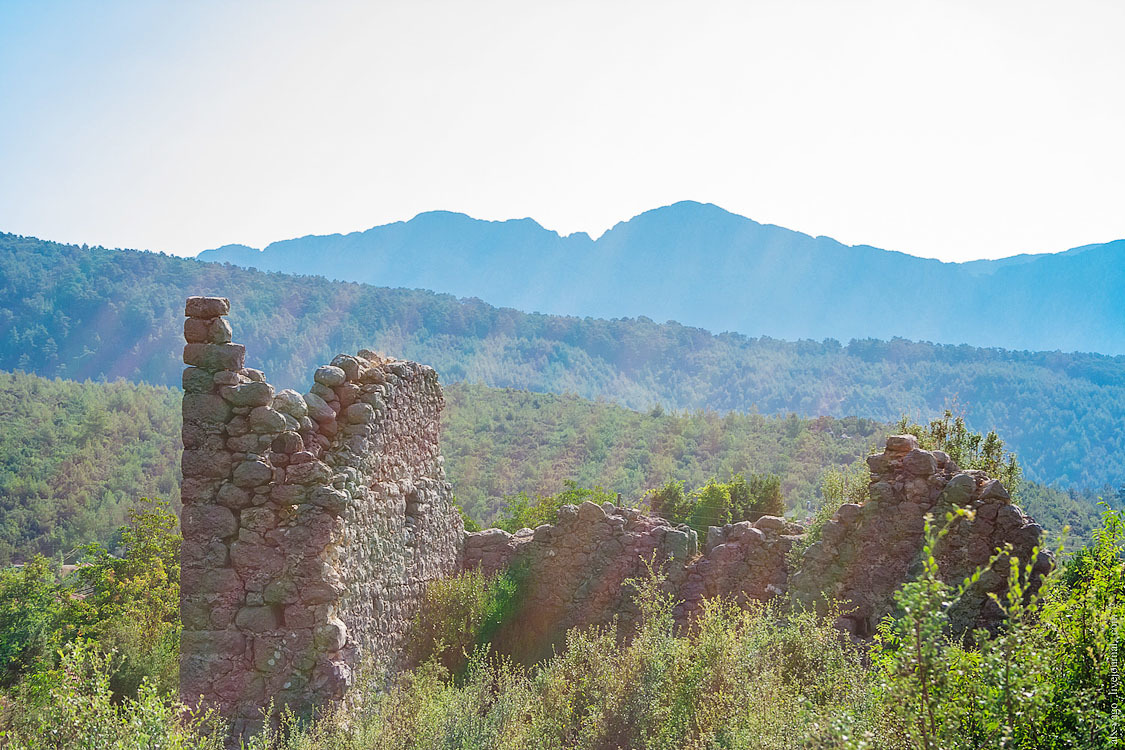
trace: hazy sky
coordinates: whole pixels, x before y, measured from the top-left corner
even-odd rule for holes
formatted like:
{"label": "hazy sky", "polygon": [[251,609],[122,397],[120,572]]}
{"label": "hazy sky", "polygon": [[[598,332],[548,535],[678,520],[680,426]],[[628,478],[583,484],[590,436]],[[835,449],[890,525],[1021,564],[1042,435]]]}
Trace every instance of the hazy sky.
{"label": "hazy sky", "polygon": [[1053,250],[1125,237],[1125,10],[1122,1],[812,2],[613,2],[426,2],[144,2],[0,0],[0,230],[52,239],[190,254],[231,241],[255,245],[306,234],[355,231],[438,208],[490,219],[531,217],[562,234],[583,229],[594,235],[644,210],[683,199],[713,202],[751,219],[949,261]]}

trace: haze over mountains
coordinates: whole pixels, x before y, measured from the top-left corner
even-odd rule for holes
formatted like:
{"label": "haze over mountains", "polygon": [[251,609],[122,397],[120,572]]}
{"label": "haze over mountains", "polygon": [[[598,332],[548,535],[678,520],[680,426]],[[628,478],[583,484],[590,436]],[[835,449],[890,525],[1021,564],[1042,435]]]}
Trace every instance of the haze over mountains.
{"label": "haze over mountains", "polygon": [[528,311],[609,318],[638,315],[721,331],[794,339],[906,338],[944,343],[1023,349],[1125,353],[1125,240],[1076,248],[1062,253],[1018,256],[996,260],[952,264],[864,246],[847,246],[827,237],[814,237],[733,214],[713,205],[687,201],[649,211],[617,225],[595,241],[583,232],[563,237],[530,219],[491,222],[441,210],[347,235],[312,236],[273,243],[261,251],[238,244],[200,252],[201,260],[394,287],[423,288]]}
{"label": "haze over mountains", "polygon": [[[925,420],[953,406],[975,431],[997,430],[1020,457],[1029,479],[1088,488],[1125,481],[1125,356],[1023,352],[904,341],[798,342],[724,334],[643,319],[608,320],[531,314],[427,291],[392,289],[260,271],[151,253],[88,248],[0,234],[0,368],[74,379],[127,379],[178,386],[182,369],[183,299],[192,294],[229,296],[236,339],[247,345],[251,364],[263,368],[277,385],[307,389],[314,368],[342,351],[373,348],[434,366],[445,384],[458,381],[608,399],[633,408],[698,409],[806,416],[856,416],[888,422],[905,414]],[[912,305],[940,305],[937,292],[913,300]],[[797,305],[812,296],[797,288],[791,294]],[[902,314],[893,307],[880,306],[881,316]]]}

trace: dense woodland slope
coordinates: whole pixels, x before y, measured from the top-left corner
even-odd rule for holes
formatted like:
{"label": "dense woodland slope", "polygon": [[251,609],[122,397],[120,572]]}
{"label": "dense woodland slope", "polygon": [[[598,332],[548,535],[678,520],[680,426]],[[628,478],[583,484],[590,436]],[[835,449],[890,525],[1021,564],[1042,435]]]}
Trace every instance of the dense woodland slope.
{"label": "dense woodland slope", "polygon": [[1076,248],[1063,253],[1017,256],[994,261],[947,263],[864,246],[847,246],[827,237],[814,237],[772,225],[763,225],[710,204],[683,202],[644,213],[617,225],[595,241],[583,233],[562,237],[529,219],[489,223],[451,212],[427,212],[412,219],[345,235],[312,236],[273,243],[261,251],[238,245],[202,252],[199,258],[282,272],[312,274],[382,286],[431,289],[529,311],[608,318],[641,315],[721,331],[795,339],[903,338],[1019,349],[1125,353],[1125,240]]}
{"label": "dense woodland slope", "polygon": [[[504,498],[522,492],[533,496],[560,492],[570,479],[585,487],[601,486],[629,505],[640,500],[645,490],[675,479],[696,488],[713,476],[725,481],[733,472],[778,474],[789,509],[798,515],[819,504],[820,483],[825,471],[848,465],[864,455],[886,434],[887,426],[865,420],[820,418],[812,420],[703,412],[678,414],[640,413],[616,405],[565,396],[456,384],[446,388],[443,443],[447,472],[460,501],[474,518],[486,522],[504,507]],[[28,374],[0,373],[0,559],[0,566],[36,553],[68,556],[79,545],[108,539],[140,497],[161,497],[178,508],[179,390],[120,381],[102,383],[47,379]],[[1093,494],[1069,494],[1025,483],[1021,500],[1050,531],[1067,524],[1083,534],[1097,521]]]}
{"label": "dense woodland slope", "polygon": [[463,381],[608,399],[642,411],[654,407],[845,417],[856,415],[889,423],[905,413],[920,421],[953,404],[976,431],[997,430],[1019,455],[1029,479],[1085,487],[1120,484],[1125,476],[1125,356],[1019,352],[903,341],[791,342],[722,334],[644,319],[603,320],[530,314],[439,294],[261,272],[150,253],[70,246],[0,234],[0,368],[77,379],[126,379],[178,386],[181,370],[183,299],[192,293],[229,296],[236,339],[248,346],[248,364],[266,370],[272,382],[304,389],[315,366],[342,351],[370,347],[433,365],[446,383]]}

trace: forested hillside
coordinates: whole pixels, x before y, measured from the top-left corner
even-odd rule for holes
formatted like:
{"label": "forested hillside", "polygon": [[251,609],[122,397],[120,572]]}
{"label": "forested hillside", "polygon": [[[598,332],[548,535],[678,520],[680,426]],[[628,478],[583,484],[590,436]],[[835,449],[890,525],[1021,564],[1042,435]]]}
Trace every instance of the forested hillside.
{"label": "forested hillside", "polygon": [[[843,468],[864,456],[887,433],[888,426],[861,419],[776,417],[698,412],[676,414],[635,412],[616,405],[563,396],[453,383],[447,387],[442,445],[449,478],[461,503],[475,519],[486,523],[504,507],[504,498],[523,492],[531,496],[558,493],[570,479],[585,487],[600,486],[634,505],[646,490],[676,479],[696,488],[712,477],[724,480],[736,473],[774,474],[781,478],[783,496],[791,511],[800,516],[819,504],[824,472]],[[108,539],[140,497],[161,497],[178,507],[180,395],[176,389],[121,382],[100,383],[47,379],[25,373],[0,373],[0,541],[0,566],[36,552],[67,555],[79,545]],[[1025,482],[1020,500],[1053,534],[1067,524],[1082,534],[1097,521],[1093,493],[1066,493]]]}
{"label": "forested hillside", "polygon": [[421,288],[477,298],[523,310],[610,318],[642,315],[722,331],[787,338],[902,338],[1012,348],[1125,354],[1125,240],[1055,252],[1063,248],[1036,248],[1041,254],[952,264],[866,246],[853,246],[754,221],[709,204],[684,201],[623,220],[595,241],[582,232],[563,237],[530,219],[484,222],[456,212],[434,211],[360,232],[277,241],[260,252],[242,245],[201,252],[201,259],[289,273],[303,273],[388,286]]}
{"label": "forested hillside", "polygon": [[[904,341],[794,342],[721,334],[646,319],[604,320],[531,314],[438,294],[260,272],[149,253],[70,246],[0,234],[0,367],[78,379],[124,378],[170,385],[179,383],[183,298],[194,293],[231,297],[236,340],[248,345],[248,363],[266,370],[274,383],[304,388],[314,367],[339,352],[371,347],[433,365],[446,383],[462,381],[607,399],[635,408],[695,409],[895,420],[905,413],[921,421],[954,404],[975,431],[997,430],[1019,455],[1029,479],[1087,487],[1120,483],[1125,474],[1125,357],[1076,354],[1016,352]],[[966,310],[948,309],[944,315],[966,315]],[[911,310],[897,309],[885,314],[906,316]]]}
{"label": "forested hillside", "polygon": [[124,381],[108,383],[79,383],[0,371],[0,565],[36,552],[68,555],[79,545],[106,540],[107,535],[125,521],[127,511],[141,497],[179,498],[180,394],[172,389],[140,386]]}

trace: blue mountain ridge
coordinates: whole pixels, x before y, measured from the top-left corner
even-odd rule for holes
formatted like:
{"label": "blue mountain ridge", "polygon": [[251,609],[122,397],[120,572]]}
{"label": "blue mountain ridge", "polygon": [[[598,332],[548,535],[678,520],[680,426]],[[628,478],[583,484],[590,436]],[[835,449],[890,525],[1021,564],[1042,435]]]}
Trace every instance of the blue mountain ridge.
{"label": "blue mountain ridge", "polygon": [[854,246],[755,221],[710,204],[685,201],[648,211],[616,225],[595,240],[584,233],[562,236],[530,219],[487,221],[448,211],[425,212],[411,219],[344,235],[310,236],[273,243],[260,251],[238,244],[200,252],[200,260],[384,286],[429,289],[527,311],[606,318],[644,316],[703,328],[790,339],[905,338],[938,342],[1019,349],[1125,353],[1125,239],[1061,252],[952,264],[863,245]]}

